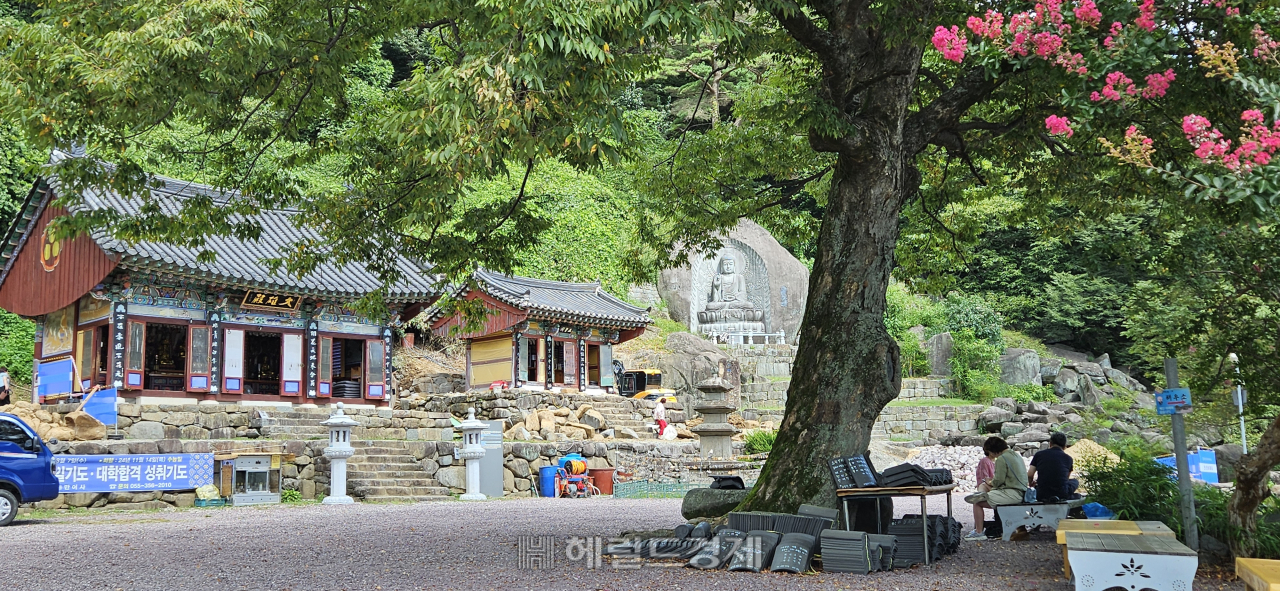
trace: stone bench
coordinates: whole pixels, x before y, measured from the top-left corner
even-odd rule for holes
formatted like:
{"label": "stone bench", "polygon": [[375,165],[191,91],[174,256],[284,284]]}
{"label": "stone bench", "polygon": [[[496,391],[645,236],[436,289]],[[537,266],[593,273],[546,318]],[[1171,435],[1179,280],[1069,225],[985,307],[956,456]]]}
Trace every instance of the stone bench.
{"label": "stone bench", "polygon": [[1019,527],[1047,526],[1056,528],[1059,521],[1066,519],[1070,505],[1066,502],[1058,503],[1026,503],[1011,505],[1001,505],[995,507],[997,517],[1002,522],[1003,530],[1003,540],[1008,542],[1013,532]]}
{"label": "stone bench", "polygon": [[1171,591],[1191,591],[1198,564],[1197,553],[1174,539],[1158,536],[1066,532],[1067,546],[1071,559],[1075,591],[1101,591],[1114,588],[1138,590]]}
{"label": "stone bench", "polygon": [[1236,573],[1250,591],[1280,591],[1280,560],[1271,560],[1248,558],[1236,558]]}

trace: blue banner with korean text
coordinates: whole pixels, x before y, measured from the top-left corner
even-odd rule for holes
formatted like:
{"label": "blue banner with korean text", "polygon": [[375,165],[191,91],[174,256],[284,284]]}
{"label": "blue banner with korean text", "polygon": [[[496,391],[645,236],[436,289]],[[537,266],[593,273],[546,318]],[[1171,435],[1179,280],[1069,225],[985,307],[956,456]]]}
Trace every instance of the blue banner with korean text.
{"label": "blue banner with korean text", "polygon": [[213,483],[213,454],[199,454],[115,455],[56,455],[56,474],[59,481],[59,493],[182,490],[188,490]]}

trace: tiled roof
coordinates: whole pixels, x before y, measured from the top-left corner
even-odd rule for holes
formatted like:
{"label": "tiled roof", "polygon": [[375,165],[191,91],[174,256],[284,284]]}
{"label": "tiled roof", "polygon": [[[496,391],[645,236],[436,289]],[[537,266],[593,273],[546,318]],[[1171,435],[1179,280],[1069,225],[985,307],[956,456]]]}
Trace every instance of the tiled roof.
{"label": "tiled roof", "polygon": [[544,280],[504,275],[481,269],[474,276],[481,290],[499,300],[523,310],[529,311],[531,317],[555,320],[575,321],[621,328],[633,328],[647,325],[652,322],[645,309],[628,304],[603,290],[599,283],[574,283]]}
{"label": "tiled roof", "polygon": [[[361,266],[323,263],[301,279],[282,269],[273,272],[261,261],[283,255],[302,241],[319,238],[319,232],[301,222],[299,211],[283,209],[263,210],[255,217],[263,230],[257,240],[243,240],[229,236],[209,235],[200,249],[148,241],[130,244],[116,239],[103,232],[94,233],[93,238],[104,251],[121,255],[120,265],[127,268],[166,273],[246,288],[278,291],[342,299],[355,299],[382,287],[376,275]],[[434,297],[438,292],[428,266],[395,254],[403,279],[389,288],[387,298],[394,301],[421,301]],[[196,183],[157,176],[163,186],[151,192],[165,213],[178,213],[182,200],[199,195],[212,197],[215,202],[225,203],[238,195]],[[143,202],[138,198],[122,196],[113,191],[92,190],[83,195],[83,205],[74,209],[78,211],[112,209],[128,214],[136,214]],[[212,263],[200,262],[197,257],[205,249],[217,255]],[[55,177],[49,181],[55,192],[59,186]]]}

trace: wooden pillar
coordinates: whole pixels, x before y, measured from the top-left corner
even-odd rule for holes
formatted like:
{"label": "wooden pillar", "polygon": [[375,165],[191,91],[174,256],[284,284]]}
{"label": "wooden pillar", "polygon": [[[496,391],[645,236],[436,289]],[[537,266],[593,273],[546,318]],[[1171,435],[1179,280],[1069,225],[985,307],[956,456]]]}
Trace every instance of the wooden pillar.
{"label": "wooden pillar", "polygon": [[517,387],[519,375],[520,361],[520,346],[521,332],[517,330],[513,332],[512,343],[512,360],[511,379],[509,383],[511,388]]}

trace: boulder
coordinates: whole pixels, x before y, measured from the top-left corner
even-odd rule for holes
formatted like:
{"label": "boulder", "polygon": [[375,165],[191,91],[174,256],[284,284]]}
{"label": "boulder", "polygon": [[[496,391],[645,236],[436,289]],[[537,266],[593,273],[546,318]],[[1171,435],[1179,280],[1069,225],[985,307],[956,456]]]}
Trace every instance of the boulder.
{"label": "boulder", "polygon": [[681,515],[687,520],[702,518],[715,518],[728,514],[742,502],[750,491],[746,490],[729,490],[703,488],[691,490],[684,496],[681,509]]}
{"label": "boulder", "polygon": [[590,409],[585,412],[581,413],[579,417],[579,422],[588,426],[597,431],[602,430],[607,427],[607,422],[605,418],[600,412],[593,409]]}
{"label": "boulder", "polygon": [[1026,427],[1024,424],[1015,422],[1007,422],[1000,425],[999,433],[1001,437],[1008,438],[1024,431]]}
{"label": "boulder", "polygon": [[165,434],[164,425],[158,422],[146,421],[142,421],[133,424],[129,430],[130,437],[134,439],[150,439],[155,440],[164,439]]}
{"label": "boulder", "polygon": [[1011,398],[995,398],[992,402],[992,406],[1006,410],[1012,413],[1017,413],[1017,403]]}
{"label": "boulder", "polygon": [[1040,358],[1033,349],[1009,348],[997,360],[1001,373],[1001,381],[1007,384],[1016,385],[1023,385],[1027,384],[1042,385],[1040,370]]}
{"label": "boulder", "polygon": [[723,247],[707,254],[694,254],[680,266],[661,271],[656,287],[672,319],[697,330],[697,312],[703,310],[711,292],[711,282],[716,275],[716,267],[725,255],[733,255],[737,270],[746,280],[747,300],[763,309],[766,331],[783,332],[787,343],[795,343],[806,304],[809,276],[808,268],[783,247],[761,226],[745,218],[732,230],[719,238]]}
{"label": "boulder", "polygon": [[1098,363],[1084,362],[1076,362],[1073,367],[1076,372],[1084,376],[1088,376],[1093,382],[1099,385],[1104,385],[1107,381],[1106,376],[1103,368]]}
{"label": "boulder", "polygon": [[1145,389],[1141,383],[1134,379],[1126,373],[1120,370],[1112,368],[1104,368],[1104,374],[1111,383],[1117,386],[1133,391],[1141,391]]}
{"label": "boulder", "polygon": [[988,408],[979,415],[978,420],[979,425],[987,432],[1000,432],[1002,424],[1013,420],[1015,415],[1011,411],[993,406]]}
{"label": "boulder", "polygon": [[1104,428],[1099,428],[1094,432],[1093,438],[1096,443],[1104,445],[1110,441],[1113,432],[1108,429]]}
{"label": "boulder", "polygon": [[1240,460],[1243,455],[1243,450],[1241,446],[1237,444],[1227,444],[1213,447],[1215,453],[1218,473],[1218,479],[1220,483],[1234,482],[1235,478],[1235,465]]}
{"label": "boulder", "polygon": [[1049,406],[1045,403],[1037,401],[1031,401],[1025,406],[1024,413],[1030,414],[1045,415],[1049,414]]}
{"label": "boulder", "polygon": [[940,376],[951,376],[951,369],[949,363],[953,355],[954,342],[952,336],[948,331],[933,336],[925,343],[924,348],[930,368],[930,374]]}
{"label": "boulder", "polygon": [[1080,377],[1078,373],[1071,369],[1064,368],[1059,371],[1053,383],[1054,392],[1058,397],[1070,402],[1078,399],[1077,393]]}
{"label": "boulder", "polygon": [[[663,386],[676,390],[679,395],[701,398],[702,394],[696,388],[696,384],[713,377],[719,377],[727,381],[732,389],[737,390],[741,384],[741,371],[738,361],[719,348],[716,344],[709,340],[688,332],[676,332],[667,337],[664,352],[652,353],[642,358],[623,361],[627,367],[654,367],[663,371]],[[729,394],[727,398],[736,398],[736,394]]]}
{"label": "boulder", "polygon": [[1013,445],[1023,443],[1040,443],[1049,441],[1050,435],[1048,432],[1040,431],[1034,431],[1028,430],[1014,435],[1006,439],[1009,445]]}
{"label": "boulder", "polygon": [[633,430],[629,428],[625,427],[618,429],[616,434],[618,439],[639,439],[639,435]]}
{"label": "boulder", "polygon": [[535,433],[541,430],[541,419],[539,413],[535,412],[530,412],[525,415],[524,421],[526,429]]}
{"label": "boulder", "polygon": [[1063,367],[1063,363],[1060,359],[1049,357],[1042,357],[1040,360],[1040,367],[1042,384],[1053,384]]}
{"label": "boulder", "polygon": [[1112,367],[1111,361],[1108,353],[1104,353],[1093,361],[1105,370],[1107,369],[1111,369]]}
{"label": "boulder", "polygon": [[1078,391],[1080,402],[1088,407],[1096,407],[1100,406],[1102,401],[1111,399],[1113,396],[1105,392],[1096,385],[1092,379],[1086,380],[1081,379]]}
{"label": "boulder", "polygon": [[65,426],[71,428],[74,432],[75,440],[85,441],[102,440],[106,438],[107,430],[106,426],[97,419],[87,413],[80,411],[76,411],[68,414],[63,417],[63,422]]}
{"label": "boulder", "polygon": [[450,466],[439,468],[435,473],[434,478],[444,486],[454,489],[458,489],[465,490],[466,486],[465,466]]}

